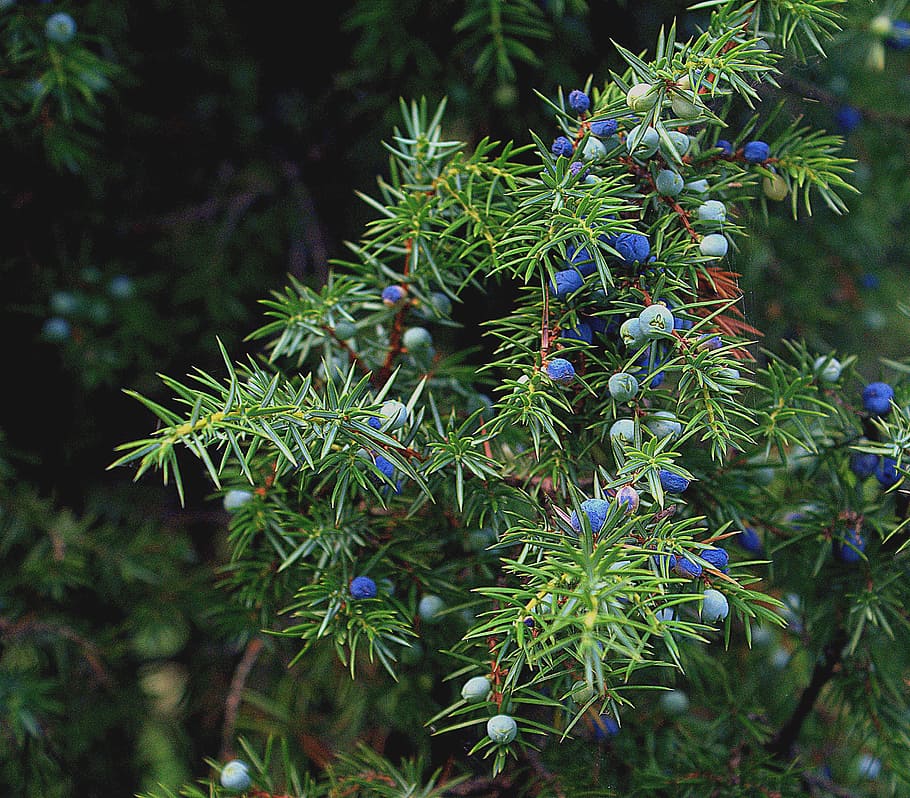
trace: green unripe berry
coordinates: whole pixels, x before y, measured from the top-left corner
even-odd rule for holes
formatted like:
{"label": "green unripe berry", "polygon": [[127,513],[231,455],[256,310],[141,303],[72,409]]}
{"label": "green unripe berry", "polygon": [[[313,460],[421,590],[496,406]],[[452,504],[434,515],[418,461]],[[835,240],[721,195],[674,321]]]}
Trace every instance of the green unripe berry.
{"label": "green unripe berry", "polygon": [[726,208],[723,202],[711,199],[704,202],[697,208],[696,213],[700,220],[707,221],[724,222],[726,219]]}
{"label": "green unripe berry", "polygon": [[647,111],[653,107],[656,103],[658,98],[658,91],[657,87],[647,83],[639,83],[631,87],[627,93],[626,98],[626,102],[630,109],[637,113],[642,113]]}
{"label": "green unripe berry", "polygon": [[658,438],[661,439],[669,436],[675,438],[681,434],[682,430],[682,425],[671,411],[659,410],[650,415],[645,422],[646,427]]}
{"label": "green unripe berry", "polygon": [[597,162],[605,159],[607,154],[607,148],[601,140],[595,137],[590,137],[586,142],[582,150],[582,160],[586,162]]}
{"label": "green unripe berry", "polygon": [[379,414],[384,418],[388,420],[388,431],[396,430],[403,426],[408,420],[408,412],[407,408],[402,402],[395,400],[389,400],[383,403]]}
{"label": "green unripe berry", "polygon": [[641,328],[639,319],[636,316],[623,322],[619,329],[620,338],[627,347],[634,347],[639,345],[645,341],[645,335]]}
{"label": "green unripe berry", "polygon": [[423,622],[432,623],[438,620],[440,614],[446,606],[442,598],[433,594],[425,594],[420,600],[418,606],[418,613]]}
{"label": "green unripe berry", "polygon": [[671,332],[674,328],[674,317],[670,310],[664,305],[658,302],[650,305],[642,310],[638,318],[639,322],[639,328],[645,337],[651,339],[659,337],[663,333]]}
{"label": "green unripe berry", "polygon": [[669,715],[676,716],[684,714],[688,710],[690,702],[688,696],[684,691],[677,689],[673,689],[662,694],[660,700],[661,709]]}
{"label": "green unripe berry", "polygon": [[701,112],[699,105],[690,98],[694,98],[694,94],[685,94],[675,91],[671,93],[671,107],[674,114],[681,119],[691,120],[700,116]]}
{"label": "green unripe berry", "polygon": [[637,380],[632,374],[621,372],[610,376],[608,383],[608,389],[609,393],[616,401],[621,402],[631,401],[636,395],[639,389],[639,384]]}
{"label": "green unripe berry", "polygon": [[656,129],[650,126],[645,129],[641,139],[633,151],[631,147],[637,136],[641,126],[635,126],[628,132],[626,140],[627,150],[634,156],[643,159],[649,158],[657,151],[660,142],[660,138]]}
{"label": "green unripe berry", "polygon": [[634,444],[635,439],[635,422],[631,419],[622,418],[617,420],[611,425],[609,434],[612,441]]}
{"label": "green unripe berry", "polygon": [[407,350],[412,351],[417,351],[424,350],[431,346],[433,341],[431,333],[425,327],[412,327],[405,330],[402,336],[402,343]]}
{"label": "green unripe berry", "polygon": [[475,676],[463,684],[461,691],[461,696],[463,700],[473,703],[476,702],[486,701],[491,691],[491,683],[488,677],[482,676]]}
{"label": "green unripe berry", "polygon": [[356,326],[352,323],[346,320],[341,320],[336,323],[334,330],[335,336],[340,340],[348,340],[354,337],[356,333]]}
{"label": "green unripe berry", "polygon": [[829,358],[825,356],[819,356],[814,362],[813,367],[816,373],[818,373],[820,379],[825,382],[835,382],[840,378],[842,367],[839,361],[835,358]]}
{"label": "green unripe berry", "polygon": [[770,177],[764,177],[762,183],[762,188],[766,197],[774,201],[781,201],[789,194],[789,188],[785,179],[780,174],[775,174]]}
{"label": "green unripe berry", "polygon": [[489,719],[487,723],[487,735],[494,743],[502,745],[507,744],[513,741],[517,734],[517,725],[515,721],[510,715],[500,714]]}
{"label": "green unripe berry", "polygon": [[717,233],[712,233],[703,237],[699,245],[699,250],[703,256],[715,258],[721,258],[726,255],[730,244],[724,235]]}
{"label": "green unripe berry", "polygon": [[870,32],[879,37],[884,37],[890,34],[892,29],[892,21],[887,15],[881,14],[873,18],[870,23]]}
{"label": "green unripe berry", "polygon": [[661,170],[658,174],[655,183],[657,191],[664,196],[676,196],[681,192],[684,186],[684,180],[680,174],[673,170]]}

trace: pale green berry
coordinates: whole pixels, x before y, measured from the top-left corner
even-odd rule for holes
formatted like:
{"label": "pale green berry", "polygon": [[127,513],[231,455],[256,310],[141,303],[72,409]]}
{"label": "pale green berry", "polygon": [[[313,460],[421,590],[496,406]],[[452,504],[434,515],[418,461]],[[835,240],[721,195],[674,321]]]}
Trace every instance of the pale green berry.
{"label": "pale green berry", "polygon": [[636,347],[645,341],[645,335],[641,328],[638,317],[634,317],[623,322],[619,329],[620,338],[627,347]]}
{"label": "pale green berry", "polygon": [[664,304],[656,302],[643,309],[638,318],[639,322],[639,328],[645,337],[651,339],[659,337],[661,334],[669,332],[674,329],[674,318],[672,313]]}
{"label": "pale green berry", "polygon": [[462,699],[470,703],[485,701],[491,692],[491,683],[488,677],[482,676],[476,676],[471,678],[462,686],[461,693]]}
{"label": "pale green berry", "polygon": [[379,414],[384,418],[388,420],[388,430],[392,431],[404,426],[408,419],[408,412],[407,408],[402,402],[395,400],[388,400],[383,403]]}
{"label": "pale green berry", "polygon": [[656,152],[659,146],[660,138],[657,130],[650,126],[645,129],[641,139],[633,151],[631,147],[639,132],[640,126],[635,126],[627,133],[626,144],[627,148],[632,155],[644,159],[648,158]]}
{"label": "pale green berry", "polygon": [[682,190],[684,186],[684,181],[681,175],[677,172],[673,170],[661,170],[658,173],[655,183],[657,191],[662,195],[672,197],[678,195]]}
{"label": "pale green berry", "polygon": [[890,34],[892,29],[892,21],[887,15],[881,14],[873,18],[869,24],[870,30],[873,34],[880,37],[884,37]]}
{"label": "pale green berry", "polygon": [[582,150],[582,159],[586,162],[597,162],[605,159],[607,154],[606,146],[597,137],[590,137],[586,142]]}
{"label": "pale green berry", "polygon": [[249,491],[243,490],[229,490],[225,495],[223,499],[223,508],[229,512],[234,511],[248,502],[253,498],[253,494]]}
{"label": "pale green berry", "polygon": [[574,703],[579,706],[583,706],[593,699],[596,694],[594,687],[582,681],[574,686],[571,692],[571,698]]}
{"label": "pale green berry", "polygon": [[517,734],[517,725],[515,721],[510,715],[500,714],[494,716],[487,721],[487,735],[494,743],[502,745],[507,744],[513,741]]}
{"label": "pale green berry", "polygon": [[640,83],[632,86],[627,93],[626,98],[627,105],[636,113],[642,113],[652,108],[657,102],[659,93],[657,87],[647,83]]}
{"label": "pale green berry", "polygon": [[621,372],[610,376],[608,383],[608,389],[609,393],[616,401],[621,402],[631,401],[636,395],[639,389],[639,384],[637,379],[632,374]]}
{"label": "pale green berry", "polygon": [[673,91],[671,94],[671,107],[674,114],[681,119],[691,120],[699,117],[701,113],[701,109],[697,103],[693,101],[694,95]]}
{"label": "pale green berry", "polygon": [[835,358],[829,358],[825,356],[819,356],[814,362],[814,369],[822,381],[829,382],[836,382],[840,377],[842,371],[842,367],[839,361]]}
{"label": "pale green berry", "polygon": [[726,255],[730,244],[723,234],[714,233],[704,236],[699,245],[699,249],[702,255],[713,258],[721,258]]}
{"label": "pale green berry", "polygon": [[356,326],[352,323],[346,320],[342,320],[337,322],[334,329],[335,335],[339,340],[348,340],[354,337],[356,333]]}
{"label": "pale green berry", "polygon": [[612,441],[622,442],[632,444],[635,440],[635,422],[631,419],[622,418],[617,420],[611,425],[609,434]]}
{"label": "pale green berry", "polygon": [[673,689],[662,694],[660,700],[661,707],[667,714],[675,716],[682,715],[688,710],[690,702],[688,696],[684,691],[677,689]]}
{"label": "pale green berry", "polygon": [[647,427],[657,438],[662,439],[669,436],[675,438],[681,434],[682,430],[682,426],[673,413],[669,411],[660,410],[653,413],[646,419],[645,424]]}
{"label": "pale green berry", "polygon": [[702,620],[708,623],[713,623],[725,619],[729,612],[729,606],[726,597],[720,592],[714,589],[710,588],[704,591],[701,612]]}
{"label": "pale green berry", "polygon": [[709,182],[705,179],[697,179],[697,180],[686,182],[683,189],[699,194],[705,194],[709,189]]}
{"label": "pale green berry", "polygon": [[770,177],[764,176],[762,183],[762,188],[766,197],[774,201],[781,201],[789,194],[789,188],[787,182],[780,174],[775,174]]}
{"label": "pale green berry", "polygon": [[[672,143],[676,155],[681,158],[689,152],[692,141],[688,135],[682,132],[673,130],[669,130],[666,135]],[[676,159],[672,158],[673,154],[669,153],[670,157],[674,160]]]}
{"label": "pale green berry", "polygon": [[412,351],[424,350],[432,345],[432,335],[425,327],[410,327],[402,334],[402,343],[407,350]]}
{"label": "pale green berry", "polygon": [[726,219],[726,208],[723,202],[711,199],[704,202],[697,208],[696,213],[700,220],[707,221],[724,222]]}
{"label": "pale green berry", "polygon": [[418,613],[421,619],[428,623],[432,623],[439,619],[439,615],[446,606],[442,598],[433,594],[426,594],[420,598],[418,606]]}

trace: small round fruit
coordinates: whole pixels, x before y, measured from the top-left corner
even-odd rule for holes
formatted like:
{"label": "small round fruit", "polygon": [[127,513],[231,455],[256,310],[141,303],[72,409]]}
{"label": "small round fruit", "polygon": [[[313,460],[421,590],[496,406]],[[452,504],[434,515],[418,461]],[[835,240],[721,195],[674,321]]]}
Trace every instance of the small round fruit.
{"label": "small round fruit", "polygon": [[866,542],[864,537],[858,529],[852,527],[842,531],[836,536],[832,540],[833,551],[835,558],[846,564],[855,564],[861,561],[866,547]]}
{"label": "small round fruit", "polygon": [[781,201],[786,198],[789,192],[789,187],[785,179],[780,175],[775,173],[771,176],[764,176],[762,183],[762,188],[766,197],[774,201]]}
{"label": "small round fruit", "polygon": [[681,160],[689,151],[692,146],[692,140],[687,134],[680,131],[672,130],[668,130],[667,135],[673,146],[673,152],[667,152],[662,141],[660,147],[669,160]]}
{"label": "small round fruit", "polygon": [[487,723],[487,735],[494,743],[502,745],[507,744],[513,741],[517,734],[517,725],[515,721],[511,716],[504,714],[499,714],[490,718]]}
{"label": "small round fruit", "polygon": [[352,598],[357,599],[371,599],[376,597],[378,593],[378,589],[374,580],[366,576],[357,576],[352,579],[349,586],[349,591]]}
{"label": "small round fruit", "polygon": [[891,401],[894,396],[894,391],[890,384],[878,381],[867,384],[862,392],[862,398],[864,409],[871,414],[876,415],[885,415],[889,413],[891,409]]}
{"label": "small round fruit", "polygon": [[576,89],[571,91],[568,96],[568,103],[570,108],[578,114],[582,114],[586,112],[590,109],[590,98],[584,91]]}
{"label": "small round fruit", "polygon": [[552,295],[558,298],[563,298],[579,290],[584,284],[584,278],[575,268],[556,271],[554,278],[550,283],[549,288]]}
{"label": "small round fruit", "polygon": [[404,331],[402,338],[402,343],[407,350],[412,351],[424,350],[432,345],[433,341],[431,333],[426,328],[417,326],[418,327],[411,327]]}
{"label": "small round fruit", "polygon": [[621,233],[616,238],[612,245],[624,261],[629,264],[640,263],[644,263],[650,254],[650,244],[647,236],[639,233]]}
{"label": "small round fruit", "polygon": [[879,456],[875,454],[865,452],[855,451],[850,455],[849,466],[851,471],[860,479],[865,479],[875,473],[879,466]]}
{"label": "small round fruit", "polygon": [[661,195],[673,197],[678,195],[682,190],[684,186],[684,180],[678,172],[669,169],[659,171],[655,183],[656,189]]}
{"label": "small round fruit", "polygon": [[822,381],[830,383],[836,382],[840,378],[842,367],[840,363],[836,358],[824,356],[821,356],[815,359],[813,366],[814,370]]}
{"label": "small round fruit", "polygon": [[253,494],[248,490],[229,490],[225,495],[223,499],[223,506],[226,511],[231,512],[246,504],[253,498]]}
{"label": "small round fruit", "polygon": [[470,703],[486,701],[491,691],[491,683],[488,677],[482,676],[476,676],[471,678],[462,686],[461,693],[462,699]]}
{"label": "small round fruit", "polygon": [[231,760],[224,765],[220,775],[220,781],[222,786],[226,789],[234,791],[243,791],[248,789],[252,784],[247,764],[241,760]]}
{"label": "small round fruit", "polygon": [[576,373],[574,367],[571,362],[563,358],[557,358],[550,359],[546,365],[545,370],[550,379],[559,384],[569,384],[575,379]]}
{"label": "small round fruit", "polygon": [[574,146],[571,140],[565,136],[560,136],[553,140],[551,147],[551,152],[558,157],[562,156],[564,157],[571,158],[574,151]]}
{"label": "small round fruit", "polygon": [[709,182],[705,179],[697,179],[693,181],[686,182],[684,186],[684,190],[699,194],[703,194],[707,192],[709,188]]}
{"label": "small round fruit", "polygon": [[640,497],[635,488],[630,485],[624,485],[618,489],[615,496],[615,500],[622,508],[626,514],[632,514],[637,510],[640,504]]}
{"label": "small round fruit", "polygon": [[898,472],[897,468],[896,459],[889,457],[883,457],[879,463],[877,463],[874,473],[877,480],[883,487],[889,488],[896,484],[900,481],[902,475]]}
{"label": "small round fruit", "polygon": [[716,233],[712,233],[703,237],[699,245],[699,250],[704,257],[721,258],[726,255],[730,244],[724,235]]}
{"label": "small round fruit", "polygon": [[726,207],[723,202],[711,199],[704,202],[697,208],[696,213],[700,220],[707,221],[724,222],[726,219]]}
{"label": "small round fruit", "polygon": [[642,310],[638,317],[639,327],[646,338],[658,338],[662,334],[671,332],[674,328],[674,318],[672,313],[663,303],[655,302]]}
{"label": "small round fruit", "polygon": [[710,588],[704,591],[701,612],[702,620],[708,623],[713,623],[725,619],[729,613],[729,606],[726,597],[720,592],[714,589]]}
{"label": "small round fruit", "polygon": [[356,326],[352,323],[346,320],[341,320],[336,323],[334,330],[335,337],[343,341],[352,339],[356,333]]}
{"label": "small round fruit", "polygon": [[397,400],[387,400],[382,405],[380,411],[380,415],[387,420],[389,431],[396,430],[403,426],[407,422],[409,414],[405,404]]}
{"label": "small round fruit", "polygon": [[686,478],[682,476],[665,469],[660,469],[658,473],[659,480],[662,487],[665,492],[675,494],[682,493],[688,488],[690,481]]}
{"label": "small round fruit", "polygon": [[674,438],[679,437],[682,431],[682,426],[673,413],[669,411],[660,410],[653,413],[650,417],[646,419],[645,424],[648,428],[657,438],[661,439],[669,436]]}
{"label": "small round fruit", "polygon": [[640,83],[632,86],[626,94],[626,102],[630,109],[637,113],[642,113],[652,108],[658,100],[658,91],[656,87],[648,83]]}
{"label": "small round fruit", "polygon": [[631,419],[622,418],[617,420],[611,425],[609,433],[611,440],[630,444],[634,443],[635,435],[635,422]]}
{"label": "small round fruit", "polygon": [[392,306],[396,305],[404,299],[406,292],[400,285],[395,285],[393,284],[385,287],[382,291],[381,296],[383,303],[388,306]]}
{"label": "small round fruit", "polygon": [[[603,529],[609,509],[609,503],[601,499],[589,499],[582,502],[580,506],[582,511],[588,519],[590,527],[593,533],[598,533]],[[577,532],[581,532],[581,524],[577,512],[573,510],[570,519],[570,523],[573,529]]]}
{"label": "small round fruit", "polygon": [[660,700],[660,705],[663,711],[669,715],[674,716],[678,716],[684,714],[688,710],[690,703],[688,696],[684,691],[677,689],[673,689],[662,694]]}
{"label": "small round fruit", "polygon": [[739,535],[734,538],[735,542],[745,550],[751,553],[758,554],[763,553],[763,545],[762,540],[757,531],[753,528],[747,526],[742,529]]}
{"label": "small round fruit", "polygon": [[650,126],[645,129],[641,139],[633,151],[631,147],[637,136],[640,126],[636,126],[627,132],[626,144],[628,151],[634,156],[643,159],[647,159],[656,153],[659,146],[660,138],[656,129]]}
{"label": "small round fruit", "polygon": [[51,317],[45,321],[42,327],[42,334],[47,340],[55,342],[61,342],[68,339],[71,334],[71,323],[62,317]]}
{"label": "small round fruit", "polygon": [[446,606],[442,598],[434,594],[426,594],[421,597],[418,606],[418,613],[421,619],[429,624],[439,619],[439,615]]}
{"label": "small round fruit", "polygon": [[746,162],[751,163],[760,163],[766,161],[770,156],[770,147],[766,142],[759,140],[754,140],[746,143],[743,148],[743,157]]}
{"label": "small round fruit", "polygon": [[635,347],[644,342],[646,338],[641,328],[638,317],[634,317],[626,320],[620,325],[619,332],[620,338],[627,347]]}
{"label": "small round fruit", "polygon": [[64,12],[59,12],[52,15],[46,20],[45,27],[45,34],[48,39],[57,43],[64,44],[72,40],[76,32],[76,23],[70,15]]}
{"label": "small round fruit", "polygon": [[596,162],[604,160],[607,155],[607,151],[606,147],[601,140],[595,137],[590,137],[585,143],[582,149],[582,159],[586,162]]}
{"label": "small round fruit", "polygon": [[608,138],[617,132],[618,126],[616,119],[606,119],[604,120],[591,121],[589,125],[591,133],[601,139]]}
{"label": "small round fruit", "polygon": [[616,401],[621,402],[631,401],[636,396],[639,389],[639,384],[636,378],[632,375],[625,372],[621,372],[610,376],[608,383],[608,389],[609,393]]}

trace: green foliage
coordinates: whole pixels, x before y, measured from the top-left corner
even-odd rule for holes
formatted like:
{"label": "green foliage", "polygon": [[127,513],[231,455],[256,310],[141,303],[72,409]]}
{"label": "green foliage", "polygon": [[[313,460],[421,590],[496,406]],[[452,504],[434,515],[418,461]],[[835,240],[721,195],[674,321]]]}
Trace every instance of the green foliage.
{"label": "green foliage", "polygon": [[[12,334],[28,329],[37,346],[12,350],[8,446],[1,451],[0,546],[7,566],[0,589],[0,782],[10,794],[62,796],[112,791],[159,798],[237,795],[219,783],[229,758],[248,763],[255,796],[649,795],[900,795],[910,781],[906,589],[910,399],[905,345],[909,312],[897,285],[879,294],[877,338],[861,332],[872,311],[818,299],[857,282],[865,270],[899,275],[906,142],[899,73],[909,55],[892,40],[903,6],[716,1],[685,8],[603,8],[581,2],[352,3],[349,10],[314,6],[308,25],[334,37],[330,54],[301,52],[301,33],[270,13],[214,4],[203,16],[190,4],[169,0],[128,14],[85,3],[70,43],[47,40],[43,6],[13,2],[0,9],[0,39],[10,65],[0,76],[0,119],[9,139],[9,207],[29,209],[5,259]],[[141,89],[163,71],[169,125],[142,109]],[[872,378],[895,386],[890,413],[864,410],[861,389]],[[832,114],[863,87],[865,137]],[[610,396],[610,377],[631,372],[639,384],[630,400]],[[640,327],[630,325],[662,302],[677,324]],[[497,738],[486,724],[501,714],[515,720],[515,739]],[[376,598],[352,596],[355,576],[376,581]],[[770,157],[751,164],[742,147],[760,138]],[[584,89],[592,106],[580,114],[569,106],[570,89]],[[489,695],[461,694],[470,677],[488,680]],[[683,177],[677,195],[659,187],[667,169]],[[716,621],[702,613],[719,594],[729,610]],[[572,363],[571,380],[550,376],[556,357]],[[255,57],[244,49],[252,25],[264,37]],[[703,246],[712,233],[730,250],[720,257]],[[702,211],[707,198],[723,204],[723,221]],[[558,134],[572,142],[571,157],[550,148]],[[656,130],[656,152],[642,155],[648,125]],[[854,467],[859,453],[874,457],[874,474]],[[629,14],[628,25],[602,24],[617,9]],[[143,27],[164,13],[166,37]],[[178,128],[197,144],[177,153]],[[122,405],[106,389],[126,384]],[[577,288],[556,292],[570,271]],[[328,211],[333,192],[351,199]],[[293,69],[275,56],[294,50]]]}

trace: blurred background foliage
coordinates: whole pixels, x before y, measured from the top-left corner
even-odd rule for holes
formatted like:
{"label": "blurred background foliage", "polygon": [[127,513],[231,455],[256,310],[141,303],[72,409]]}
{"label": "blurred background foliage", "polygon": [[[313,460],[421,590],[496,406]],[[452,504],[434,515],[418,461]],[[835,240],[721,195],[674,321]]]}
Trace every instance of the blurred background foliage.
{"label": "blurred background foliage", "polygon": [[[545,140],[558,133],[541,94],[550,97],[622,69],[612,41],[637,52],[651,47],[660,27],[679,17],[680,39],[697,30],[701,13],[672,2],[389,0],[307,4],[303,21],[297,4],[170,0],[137,3],[4,1],[0,5],[3,244],[0,259],[5,306],[0,511],[0,791],[5,795],[127,795],[156,783],[175,785],[206,770],[203,760],[231,750],[228,731],[285,733],[316,766],[362,739],[389,752],[413,753],[410,729],[421,722],[431,666],[417,661],[395,690],[338,692],[333,656],[309,678],[256,658],[261,646],[288,657],[217,590],[229,515],[213,501],[200,471],[182,510],[172,489],[105,470],[118,443],[147,433],[148,414],[120,391],[126,385],[154,399],[163,393],[157,376],[219,367],[218,338],[237,356],[256,347],[243,338],[261,319],[260,301],[291,276],[317,286],[371,216],[356,191],[370,192],[388,162],[381,144],[399,120],[399,99],[447,97],[451,136],[473,144],[483,137],[525,143],[533,130]],[[782,73],[784,124],[803,115],[808,124],[844,134],[861,194],[847,198],[850,214],[839,217],[823,206],[795,221],[786,206],[773,204],[737,257],[748,320],[774,341],[802,337],[813,350],[857,353],[870,377],[876,375],[877,357],[902,357],[910,330],[897,305],[906,300],[908,258],[910,51],[883,47],[868,27],[876,13],[903,14],[902,5],[849,3],[850,24],[822,57]],[[477,346],[476,363],[487,355],[478,323],[509,297],[479,296],[460,307],[459,345]],[[69,43],[47,39],[45,21],[57,12],[70,13],[78,29]],[[253,671],[240,715],[225,702],[239,666]]]}

